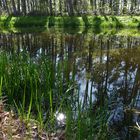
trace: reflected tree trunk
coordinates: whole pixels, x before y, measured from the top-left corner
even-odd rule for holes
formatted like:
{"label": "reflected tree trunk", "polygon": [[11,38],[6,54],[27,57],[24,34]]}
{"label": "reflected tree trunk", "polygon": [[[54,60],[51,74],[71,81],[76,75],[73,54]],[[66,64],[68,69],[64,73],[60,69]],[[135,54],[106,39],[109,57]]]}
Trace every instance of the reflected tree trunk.
{"label": "reflected tree trunk", "polygon": [[109,72],[109,51],[110,47],[109,49],[110,43],[108,38],[107,43],[107,56],[106,67],[106,71],[105,84],[104,94],[107,95],[108,82]]}

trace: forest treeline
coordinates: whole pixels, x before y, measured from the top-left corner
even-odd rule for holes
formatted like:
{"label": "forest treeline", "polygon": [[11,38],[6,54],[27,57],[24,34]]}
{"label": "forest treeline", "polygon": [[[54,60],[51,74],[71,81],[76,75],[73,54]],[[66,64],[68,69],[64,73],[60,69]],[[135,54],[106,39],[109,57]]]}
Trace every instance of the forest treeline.
{"label": "forest treeline", "polygon": [[72,16],[91,15],[118,15],[129,14],[136,15],[140,14],[140,0],[0,0],[0,15],[12,15],[16,16],[21,15],[40,15],[59,16],[68,16],[66,15]]}

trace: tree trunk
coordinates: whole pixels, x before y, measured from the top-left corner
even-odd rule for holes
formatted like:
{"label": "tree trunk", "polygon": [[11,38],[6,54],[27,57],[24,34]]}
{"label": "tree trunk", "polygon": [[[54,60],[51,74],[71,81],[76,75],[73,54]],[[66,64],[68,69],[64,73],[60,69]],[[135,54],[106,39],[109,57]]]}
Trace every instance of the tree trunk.
{"label": "tree trunk", "polygon": [[14,0],[11,0],[13,9],[13,14],[16,15],[17,15],[17,12],[15,2]]}

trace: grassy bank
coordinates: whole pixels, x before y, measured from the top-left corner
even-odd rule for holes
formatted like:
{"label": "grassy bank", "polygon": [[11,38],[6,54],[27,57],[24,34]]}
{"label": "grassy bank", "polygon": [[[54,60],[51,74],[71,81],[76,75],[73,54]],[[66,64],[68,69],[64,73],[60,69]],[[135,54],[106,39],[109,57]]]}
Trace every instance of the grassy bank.
{"label": "grassy bank", "polygon": [[60,27],[78,27],[82,26],[87,27],[95,27],[100,28],[98,27],[106,28],[106,27],[110,28],[114,27],[114,28],[118,27],[118,28],[122,27],[139,28],[140,26],[140,16],[92,16],[74,17],[48,17],[44,16],[40,17],[36,16],[34,17],[30,16],[22,17],[16,17],[8,16],[10,17],[2,16],[4,17],[0,17],[0,26],[3,27],[10,27],[8,28],[17,27],[49,27],[53,26]]}

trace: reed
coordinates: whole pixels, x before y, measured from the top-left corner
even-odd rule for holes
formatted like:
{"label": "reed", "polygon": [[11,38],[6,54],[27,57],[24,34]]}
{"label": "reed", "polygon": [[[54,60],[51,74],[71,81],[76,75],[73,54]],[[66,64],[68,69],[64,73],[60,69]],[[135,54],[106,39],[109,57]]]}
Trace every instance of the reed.
{"label": "reed", "polygon": [[77,86],[75,82],[75,71],[74,71],[71,79],[66,76],[67,74],[68,63],[64,61],[62,62],[54,63],[52,59],[48,56],[44,56],[44,53],[36,57],[31,57],[27,51],[24,50],[18,53],[14,51],[11,53],[3,51],[0,52],[0,96],[7,96],[8,102],[7,102],[10,106],[16,110],[19,116],[23,119],[27,121],[34,119],[39,123],[42,128],[46,128],[47,131],[57,131],[55,113],[58,112],[63,112],[66,116],[66,124],[65,131],[67,139],[73,137],[78,140],[87,138],[92,139],[97,137],[101,139],[103,138],[107,139],[107,128],[106,124],[107,118],[107,108],[99,108],[95,113],[92,109],[92,100],[86,110],[83,107],[82,102],[79,101],[79,91]]}

